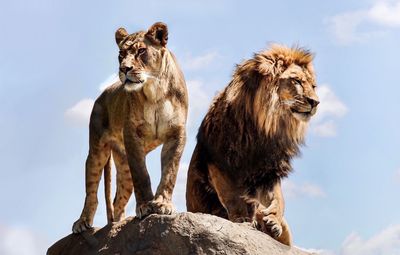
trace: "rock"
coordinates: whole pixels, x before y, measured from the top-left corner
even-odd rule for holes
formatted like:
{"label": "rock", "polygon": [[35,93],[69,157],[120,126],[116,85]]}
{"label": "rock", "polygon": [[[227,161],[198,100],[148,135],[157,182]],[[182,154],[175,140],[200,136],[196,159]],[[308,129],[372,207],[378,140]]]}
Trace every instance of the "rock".
{"label": "rock", "polygon": [[269,254],[278,255],[283,254],[287,255],[294,254],[298,255],[309,254],[294,247],[288,247],[276,241],[269,236],[253,228],[248,224],[244,223],[238,224],[215,216],[204,214],[180,213],[173,215],[151,215],[142,220],[130,217],[123,221],[106,226],[101,229],[96,229],[84,234],[71,234],[60,240],[50,247],[47,252],[48,255],[112,254],[117,255],[133,254],[142,255],[165,255],[208,254],[212,255],[223,254],[238,254],[265,255]]}

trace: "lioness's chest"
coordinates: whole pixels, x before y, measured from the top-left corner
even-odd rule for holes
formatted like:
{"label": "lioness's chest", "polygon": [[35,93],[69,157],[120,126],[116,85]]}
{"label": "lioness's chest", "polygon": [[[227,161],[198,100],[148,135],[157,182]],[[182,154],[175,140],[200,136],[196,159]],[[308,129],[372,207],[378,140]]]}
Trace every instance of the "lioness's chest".
{"label": "lioness's chest", "polygon": [[160,143],[164,141],[171,127],[175,125],[177,121],[177,112],[170,100],[166,100],[159,103],[153,104],[149,103],[145,103],[143,109],[143,124],[139,128],[142,135],[145,140],[160,140]]}

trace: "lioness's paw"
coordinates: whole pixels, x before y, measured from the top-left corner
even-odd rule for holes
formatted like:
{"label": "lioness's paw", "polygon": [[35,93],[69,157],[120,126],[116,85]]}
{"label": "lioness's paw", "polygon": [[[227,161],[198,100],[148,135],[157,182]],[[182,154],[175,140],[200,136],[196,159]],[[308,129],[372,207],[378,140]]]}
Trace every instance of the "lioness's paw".
{"label": "lioness's paw", "polygon": [[136,207],[136,216],[140,219],[141,219],[153,213],[153,208],[151,203],[150,202],[146,202],[146,203],[137,204]]}
{"label": "lioness's paw", "polygon": [[283,230],[280,222],[275,215],[271,215],[271,214],[262,218],[262,220],[258,220],[258,224],[262,231],[271,235],[272,237],[277,238],[280,236],[281,236]]}
{"label": "lioness's paw", "polygon": [[77,234],[93,228],[89,223],[87,220],[80,218],[74,223],[72,229],[73,233]]}
{"label": "lioness's paw", "polygon": [[153,213],[160,214],[170,215],[171,214],[176,211],[171,201],[152,201],[149,203],[151,203],[153,211]]}

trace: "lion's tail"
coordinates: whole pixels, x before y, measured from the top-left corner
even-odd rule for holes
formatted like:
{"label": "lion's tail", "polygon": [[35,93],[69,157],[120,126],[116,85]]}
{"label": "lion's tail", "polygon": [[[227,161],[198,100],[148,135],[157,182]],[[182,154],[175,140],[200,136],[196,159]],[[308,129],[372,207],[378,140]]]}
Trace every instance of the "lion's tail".
{"label": "lion's tail", "polygon": [[105,166],[104,167],[104,179],[105,195],[106,207],[107,217],[107,221],[109,225],[112,221],[113,223],[114,215],[114,210],[112,202],[111,187],[111,155],[110,155]]}

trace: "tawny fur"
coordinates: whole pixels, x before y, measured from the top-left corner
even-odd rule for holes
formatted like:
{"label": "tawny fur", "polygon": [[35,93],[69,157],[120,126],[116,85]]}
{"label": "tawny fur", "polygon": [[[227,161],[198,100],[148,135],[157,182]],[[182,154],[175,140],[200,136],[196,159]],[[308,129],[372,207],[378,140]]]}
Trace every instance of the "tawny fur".
{"label": "tawny fur", "polygon": [[284,244],[291,245],[291,236],[289,228],[283,216],[284,202],[280,185],[281,179],[287,176],[291,170],[291,159],[299,153],[299,147],[303,142],[308,120],[315,114],[319,99],[315,93],[315,77],[312,65],[313,54],[303,49],[274,45],[269,49],[258,53],[252,58],[238,65],[229,84],[214,100],[199,129],[196,146],[189,166],[186,197],[188,211],[214,214],[238,222],[248,221],[255,222],[259,229],[269,234]]}
{"label": "tawny fur", "polygon": [[[89,132],[89,153],[86,163],[86,195],[84,207],[81,216],[73,225],[73,232],[78,233],[91,227],[97,206],[97,191],[103,167],[105,171],[105,188],[107,211],[107,217],[109,221],[118,221],[124,218],[126,205],[134,189],[136,201],[136,215],[141,218],[151,213],[170,214],[174,210],[171,200],[180,160],[186,140],[185,126],[188,106],[187,91],[183,75],[173,55],[166,47],[168,36],[167,26],[162,23],[155,23],[147,32],[142,31],[129,35],[123,27],[116,31],[116,41],[120,50],[119,60],[120,66],[119,81],[106,89],[95,102],[90,119]],[[145,162],[145,155],[163,143],[161,158],[161,178],[160,183],[154,196],[151,188],[150,179]],[[117,168],[117,187],[116,194],[113,204],[111,204],[111,191],[110,160],[111,154]]]}

